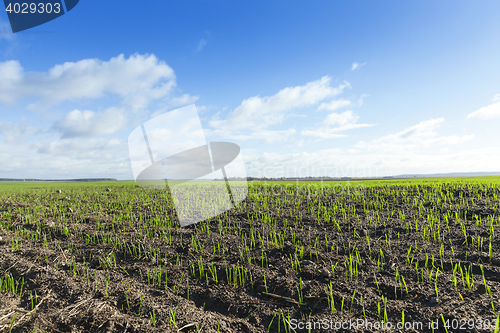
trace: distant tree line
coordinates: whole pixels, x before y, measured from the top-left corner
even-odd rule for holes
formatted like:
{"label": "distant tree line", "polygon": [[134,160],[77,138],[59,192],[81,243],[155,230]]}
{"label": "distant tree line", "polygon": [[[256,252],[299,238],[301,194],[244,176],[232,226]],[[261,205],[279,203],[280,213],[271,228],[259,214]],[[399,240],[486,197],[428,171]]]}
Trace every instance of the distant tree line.
{"label": "distant tree line", "polygon": [[0,181],[21,182],[74,182],[87,182],[108,181],[117,181],[117,179],[113,178],[93,178],[73,179],[53,179],[55,180],[47,179],[30,179],[26,178],[24,179],[18,178],[20,179],[10,178],[0,178]]}

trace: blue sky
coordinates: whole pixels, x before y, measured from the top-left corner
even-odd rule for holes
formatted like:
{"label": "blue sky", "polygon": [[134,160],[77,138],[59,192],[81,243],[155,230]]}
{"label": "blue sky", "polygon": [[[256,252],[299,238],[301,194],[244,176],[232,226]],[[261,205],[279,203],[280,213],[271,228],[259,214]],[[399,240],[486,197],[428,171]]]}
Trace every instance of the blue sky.
{"label": "blue sky", "polygon": [[6,12],[0,16],[0,177],[50,178],[110,177],[132,179],[127,143],[128,134],[138,125],[162,113],[194,103],[198,109],[207,140],[235,142],[241,146],[248,174],[254,176],[380,176],[413,173],[500,171],[500,60],[500,26],[498,1],[262,1],[155,1],[82,0],[72,11],[55,20],[29,30],[11,34]]}

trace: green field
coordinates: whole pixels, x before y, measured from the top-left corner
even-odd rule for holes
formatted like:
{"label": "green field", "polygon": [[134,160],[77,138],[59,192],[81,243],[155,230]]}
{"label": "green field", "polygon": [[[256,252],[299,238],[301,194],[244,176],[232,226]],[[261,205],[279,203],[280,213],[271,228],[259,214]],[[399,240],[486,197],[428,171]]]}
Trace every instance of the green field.
{"label": "green field", "polygon": [[[406,330],[416,332],[456,332],[455,323],[487,331],[494,331],[500,312],[499,292],[500,288],[500,177],[434,178],[403,180],[298,182],[248,182],[248,198],[229,211],[189,227],[180,228],[172,198],[165,191],[139,188],[131,181],[84,183],[0,183],[0,331],[25,332],[97,332],[176,332],[180,329],[190,332],[331,332],[332,328],[298,326],[297,321],[316,323],[325,319],[337,322],[362,320],[373,325],[385,323],[424,323]],[[216,204],[218,198],[208,198],[206,205]],[[376,327],[365,327],[357,331],[376,331]]]}

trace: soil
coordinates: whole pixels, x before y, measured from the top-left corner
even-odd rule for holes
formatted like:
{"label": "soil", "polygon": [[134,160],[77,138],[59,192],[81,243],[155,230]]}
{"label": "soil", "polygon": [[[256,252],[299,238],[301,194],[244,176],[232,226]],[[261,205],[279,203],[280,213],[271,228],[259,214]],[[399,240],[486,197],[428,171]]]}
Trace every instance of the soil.
{"label": "soil", "polygon": [[[264,187],[254,186],[246,200],[227,214],[184,228],[179,228],[170,200],[161,191],[140,189],[130,185],[63,187],[58,192],[41,187],[0,194],[0,277],[9,276],[24,284],[16,293],[0,291],[0,332],[33,332],[141,332],[289,332],[291,327],[298,332],[373,332],[385,324],[389,331],[396,331],[404,316],[405,332],[489,332],[500,308],[499,188],[494,186],[446,183],[436,186],[411,185],[365,187],[361,193],[328,191],[309,195],[303,191],[265,193]],[[471,272],[474,285],[469,287],[465,277]],[[314,325],[310,330],[298,322]],[[449,196],[445,202],[441,193]],[[209,271],[215,267],[217,275]]]}

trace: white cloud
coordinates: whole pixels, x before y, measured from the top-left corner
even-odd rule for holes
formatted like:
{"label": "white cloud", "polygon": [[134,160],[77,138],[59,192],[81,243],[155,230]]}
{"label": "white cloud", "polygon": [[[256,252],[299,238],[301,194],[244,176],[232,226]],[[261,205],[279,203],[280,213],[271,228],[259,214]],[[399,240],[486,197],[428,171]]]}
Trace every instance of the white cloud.
{"label": "white cloud", "polygon": [[327,116],[323,122],[324,126],[333,126],[337,125],[341,127],[343,127],[347,125],[354,124],[359,118],[360,117],[356,115],[350,110],[349,110],[340,114],[336,113],[332,113]]}
{"label": "white cloud", "polygon": [[62,133],[62,138],[87,137],[112,134],[123,128],[127,122],[124,110],[112,107],[101,113],[96,113],[89,110],[81,111],[76,109],[66,114],[63,120],[56,122],[52,127]]}
{"label": "white cloud", "polygon": [[37,132],[36,128],[29,125],[28,119],[24,118],[18,123],[8,122],[4,122],[0,121],[0,142],[6,143],[10,145],[13,145],[14,149],[16,144],[24,143],[30,139],[33,134]]}
{"label": "white cloud", "polygon": [[496,94],[493,99],[493,101],[500,101],[500,94]]}
{"label": "white cloud", "polygon": [[235,133],[229,130],[225,129],[214,129],[216,130],[204,129],[205,135],[208,141],[217,140],[221,138],[226,138],[231,140],[246,141],[250,140],[254,140],[258,143],[263,144],[270,144],[280,142],[289,142],[291,138],[297,131],[293,128],[285,130],[268,130],[260,129],[252,132],[244,133]]}
{"label": "white cloud", "polygon": [[364,95],[361,95],[358,101],[358,106],[362,106],[364,103],[364,98],[371,96],[367,94],[362,94]]}
{"label": "white cloud", "polygon": [[[156,109],[167,109],[193,103],[199,98],[188,94],[178,95],[173,92],[176,85],[174,72],[169,66],[152,55],[134,55],[127,58],[121,55],[108,60],[88,59],[55,65],[47,71],[31,72],[25,70],[19,61],[0,61],[0,104],[22,104],[12,110],[27,108],[41,110],[64,102],[64,108],[71,104],[71,111],[58,116],[56,121],[50,118],[57,114],[58,109],[50,107],[50,112],[34,113],[33,118],[15,123],[0,122],[0,159],[7,162],[0,166],[0,173],[5,177],[72,178],[91,177],[114,177],[124,179],[132,179],[127,143],[119,138],[119,131],[125,129],[129,122],[133,125],[142,123],[148,118],[150,111],[144,107],[150,104]],[[103,105],[102,110],[94,111],[95,105]],[[28,126],[37,121],[37,127]],[[141,109],[134,113],[129,112],[134,109]],[[52,126],[41,125],[52,122]],[[97,100],[94,104],[89,101]]]}
{"label": "white cloud", "polygon": [[173,97],[168,100],[168,102],[169,106],[173,107],[177,107],[182,106],[193,104],[199,99],[199,96],[192,96],[188,94],[184,94],[182,95],[177,97]]}
{"label": "white cloud", "polygon": [[349,100],[341,99],[339,100],[334,100],[329,102],[321,103],[319,107],[318,106],[318,111],[324,110],[333,111],[351,105],[351,103]]}
{"label": "white cloud", "polygon": [[212,129],[204,128],[203,130],[207,141],[216,141],[222,138],[233,140],[242,141],[244,141],[252,139],[252,135],[250,133],[234,132],[229,129],[223,128],[225,129]]}
{"label": "white cloud", "polygon": [[198,114],[203,114],[210,110],[215,109],[215,106],[211,105],[198,105],[196,106]]}
{"label": "white cloud", "polygon": [[[274,153],[259,153],[245,150],[246,169],[248,176],[263,177],[283,177],[323,176],[342,177],[346,176],[353,177],[380,177],[389,175],[438,173],[457,172],[497,171],[500,163],[500,147],[482,148],[470,150],[449,152],[432,149],[417,153],[410,151],[399,153],[388,152],[384,153],[369,151],[360,152],[343,149],[330,149],[313,152],[290,153],[286,154]],[[340,186],[347,185],[349,183],[341,183]]]}
{"label": "white cloud", "polygon": [[[186,94],[176,97],[172,97],[165,101],[160,108],[155,110],[152,114],[150,114],[149,118],[153,118],[177,108],[193,104],[199,99],[199,96],[192,96],[188,94]],[[195,106],[199,114],[206,109],[202,106]]]}
{"label": "white cloud", "polygon": [[335,138],[346,137],[347,135],[346,134],[336,133],[335,132],[328,129],[324,129],[320,128],[321,129],[313,130],[305,130],[301,131],[302,135],[311,136],[323,139],[330,139]]}
{"label": "white cloud", "polygon": [[473,135],[468,135],[460,136],[456,135],[446,136],[439,136],[436,130],[444,121],[444,118],[437,118],[423,121],[416,125],[407,128],[397,133],[386,135],[378,139],[373,140],[369,142],[360,141],[354,147],[367,150],[382,150],[403,151],[409,151],[409,149],[416,149],[429,147],[435,145],[460,144],[473,138]]}
{"label": "white cloud", "polygon": [[268,144],[280,142],[288,142],[292,136],[297,132],[292,128],[287,130],[275,130],[277,131],[262,130],[256,131],[252,133],[252,139],[256,139],[260,143]]}
{"label": "white cloud", "polygon": [[349,110],[339,114],[337,113],[332,113],[328,115],[318,127],[317,129],[311,130],[311,129],[302,131],[303,135],[311,136],[321,138],[332,138],[345,137],[346,135],[341,132],[353,129],[374,126],[371,124],[357,124],[358,119],[359,121],[359,116],[355,115],[351,110]]}
{"label": "white cloud", "polygon": [[0,101],[5,103],[12,104],[17,100],[17,95],[22,94],[18,90],[22,84],[22,72],[23,70],[19,62],[14,60],[4,62],[0,62],[0,77],[2,78],[0,81]]}
{"label": "white cloud", "polygon": [[[476,111],[469,114],[468,114],[467,118],[477,118],[487,120],[487,119],[500,118],[500,102],[497,102],[482,108]],[[496,95],[494,100],[496,100],[497,96],[499,96],[500,98],[500,94]]]}
{"label": "white cloud", "polygon": [[203,39],[201,39],[199,43],[197,48],[197,52],[201,51],[206,45],[207,44],[207,40]]}
{"label": "white cloud", "polygon": [[350,83],[346,82],[336,87],[330,87],[331,77],[325,76],[319,80],[310,82],[302,86],[288,87],[281,90],[275,95],[263,97],[255,96],[244,100],[229,116],[226,120],[220,120],[214,117],[210,122],[211,126],[217,128],[229,128],[233,129],[256,128],[264,128],[272,125],[281,123],[285,117],[285,112],[302,107],[311,106],[320,102],[325,99],[333,97],[341,93],[346,87],[350,87]]}
{"label": "white cloud", "polygon": [[30,105],[31,109],[53,106],[62,102],[101,98],[110,95],[119,95],[124,102],[137,108],[144,108],[153,100],[167,97],[176,85],[174,71],[164,62],[158,60],[156,56],[135,54],[126,59],[123,54],[106,61],[95,59],[88,59],[56,65],[46,72],[26,72],[18,61],[12,61],[0,62],[0,102],[12,104],[23,98],[39,98],[40,100]]}
{"label": "white cloud", "polygon": [[0,40],[3,39],[10,41],[14,39],[14,33],[12,33],[12,31],[11,27],[9,23],[0,19]]}
{"label": "white cloud", "polygon": [[105,159],[110,156],[115,155],[116,152],[125,152],[126,144],[125,142],[116,138],[107,139],[101,138],[69,138],[46,142],[42,141],[38,142],[32,146],[39,154],[48,154],[61,157],[70,157],[74,159]]}
{"label": "white cloud", "polygon": [[361,63],[361,64],[357,62],[353,62],[352,67],[351,65],[351,70],[355,70],[365,65],[367,63],[365,62],[366,63]]}
{"label": "white cloud", "polygon": [[54,139],[54,132],[37,129],[28,124],[29,120],[23,120],[16,123],[8,123],[0,122],[0,159],[6,163],[0,163],[0,175],[7,178],[32,178],[53,179],[99,177],[113,177],[121,179],[131,179],[132,177],[126,142],[117,138],[83,137],[77,137],[62,139]]}

